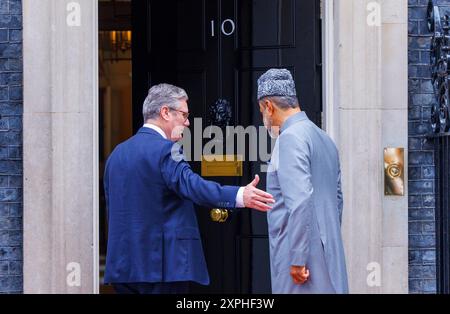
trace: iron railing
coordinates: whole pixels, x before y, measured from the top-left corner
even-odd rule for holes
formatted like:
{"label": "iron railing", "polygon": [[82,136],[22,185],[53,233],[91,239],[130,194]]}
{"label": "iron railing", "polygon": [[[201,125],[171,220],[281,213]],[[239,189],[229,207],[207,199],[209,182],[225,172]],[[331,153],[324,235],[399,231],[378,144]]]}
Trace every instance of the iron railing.
{"label": "iron railing", "polygon": [[441,16],[441,14],[438,6],[434,5],[434,1],[430,0],[427,12],[428,29],[432,34],[430,53],[431,77],[434,91],[437,98],[437,104],[432,106],[431,122],[432,128],[434,133],[443,133],[449,131],[450,126],[449,115],[449,97],[450,51],[450,24],[448,15]]}
{"label": "iron railing", "polygon": [[442,133],[434,137],[435,145],[435,153],[436,177],[435,181],[436,207],[435,211],[436,233],[436,267],[437,289],[438,293],[450,293],[450,214],[450,199],[449,195],[450,179],[450,165],[449,161],[450,143],[450,133]]}
{"label": "iron railing", "polygon": [[449,98],[450,51],[450,20],[448,15],[441,15],[439,8],[430,0],[428,6],[428,29],[432,33],[430,55],[431,75],[433,88],[438,102],[432,106],[431,125],[434,134],[430,136],[434,140],[435,172],[435,192],[436,254],[436,267],[437,293],[450,293],[450,222],[449,218],[450,208],[449,188],[450,182],[450,165],[449,160],[450,142]]}

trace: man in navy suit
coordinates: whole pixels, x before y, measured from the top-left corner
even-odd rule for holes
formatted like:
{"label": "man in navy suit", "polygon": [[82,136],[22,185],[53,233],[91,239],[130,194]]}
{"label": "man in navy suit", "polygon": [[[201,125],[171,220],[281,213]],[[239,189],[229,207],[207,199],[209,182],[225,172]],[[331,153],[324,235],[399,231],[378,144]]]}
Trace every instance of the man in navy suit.
{"label": "man in navy suit", "polygon": [[105,170],[104,183],[108,214],[108,240],[105,279],[105,283],[112,283],[117,293],[142,293],[146,294],[167,293],[187,293],[190,280],[208,286],[209,279],[193,203],[208,207],[240,208],[246,207],[266,212],[274,201],[271,195],[256,188],[259,177],[245,187],[223,186],[211,181],[207,181],[193,172],[187,162],[179,155],[173,143],[181,139],[183,129],[189,126],[188,96],[183,89],[167,84],[160,84],[151,88],[143,106],[143,113],[145,124],[134,136],[117,146],[108,159]]}

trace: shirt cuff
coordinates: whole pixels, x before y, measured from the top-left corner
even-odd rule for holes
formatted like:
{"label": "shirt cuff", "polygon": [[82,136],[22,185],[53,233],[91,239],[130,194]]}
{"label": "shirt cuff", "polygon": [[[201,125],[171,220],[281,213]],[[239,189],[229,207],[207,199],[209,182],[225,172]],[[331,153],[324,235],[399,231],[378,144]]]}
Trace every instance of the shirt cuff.
{"label": "shirt cuff", "polygon": [[244,203],[244,199],[243,196],[245,187],[240,187],[237,193],[236,198],[236,208],[243,208],[245,207]]}

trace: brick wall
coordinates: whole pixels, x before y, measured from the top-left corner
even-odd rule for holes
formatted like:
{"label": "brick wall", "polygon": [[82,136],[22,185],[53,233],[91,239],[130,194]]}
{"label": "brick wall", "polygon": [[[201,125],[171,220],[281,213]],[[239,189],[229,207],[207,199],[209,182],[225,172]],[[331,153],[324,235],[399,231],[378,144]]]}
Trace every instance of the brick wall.
{"label": "brick wall", "polygon": [[22,116],[23,109],[22,100],[22,13],[21,0],[0,0],[0,293],[15,293],[22,292],[23,288],[22,255],[22,237],[23,233],[22,220]]}
{"label": "brick wall", "polygon": [[[436,101],[430,78],[430,55],[429,51],[431,35],[428,31],[426,17],[428,0],[409,0],[409,29],[408,34],[409,38],[409,114],[408,118],[409,132],[409,287],[410,293],[436,293],[436,254],[435,245],[436,241],[435,228],[435,198],[434,194],[435,188],[435,173],[433,147],[433,142],[425,136],[431,132],[430,119],[431,107]],[[450,0],[435,0],[435,4],[439,5],[442,14],[450,14]]]}

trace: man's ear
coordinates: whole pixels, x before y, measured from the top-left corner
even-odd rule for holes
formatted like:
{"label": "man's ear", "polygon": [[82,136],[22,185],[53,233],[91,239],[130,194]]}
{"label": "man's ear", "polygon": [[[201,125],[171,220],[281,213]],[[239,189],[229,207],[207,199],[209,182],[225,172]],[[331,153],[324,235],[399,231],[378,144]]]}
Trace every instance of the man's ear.
{"label": "man's ear", "polygon": [[273,102],[269,100],[265,100],[265,106],[267,109],[268,114],[271,116],[273,115],[275,108],[274,109],[274,104]]}
{"label": "man's ear", "polygon": [[162,118],[163,119],[167,121],[169,120],[169,111],[170,111],[168,107],[167,106],[163,106],[160,111],[160,115]]}

